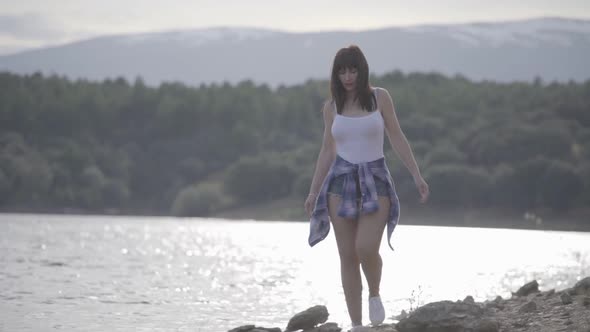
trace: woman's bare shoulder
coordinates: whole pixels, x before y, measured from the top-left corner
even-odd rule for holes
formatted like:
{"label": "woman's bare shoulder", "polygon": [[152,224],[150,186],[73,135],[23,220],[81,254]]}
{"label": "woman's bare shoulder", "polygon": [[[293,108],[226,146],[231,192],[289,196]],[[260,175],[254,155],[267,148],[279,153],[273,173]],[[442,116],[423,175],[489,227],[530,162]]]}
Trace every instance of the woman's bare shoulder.
{"label": "woman's bare shoulder", "polygon": [[376,87],[372,88],[374,89],[378,101],[386,101],[389,99],[391,99],[391,96],[388,90],[384,88],[380,87]]}
{"label": "woman's bare shoulder", "polygon": [[333,99],[326,99],[324,102],[322,109],[323,112],[329,111],[333,111],[334,109],[334,103]]}
{"label": "woman's bare shoulder", "polygon": [[375,92],[378,96],[383,94],[388,95],[389,93],[389,92],[386,88],[380,87],[373,87],[373,88]]}

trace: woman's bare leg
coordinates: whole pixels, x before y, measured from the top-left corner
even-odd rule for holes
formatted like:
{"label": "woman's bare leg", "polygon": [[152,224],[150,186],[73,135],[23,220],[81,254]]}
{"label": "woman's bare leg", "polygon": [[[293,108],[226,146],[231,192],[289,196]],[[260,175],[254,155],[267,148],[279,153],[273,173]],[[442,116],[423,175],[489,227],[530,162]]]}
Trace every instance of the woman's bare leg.
{"label": "woman's bare leg", "polygon": [[355,243],[357,236],[357,220],[351,219],[347,219],[337,216],[337,210],[341,201],[340,196],[330,194],[328,197],[328,206],[330,218],[333,226],[340,258],[341,274],[342,284],[350,318],[353,325],[362,325],[362,282],[360,270],[360,264],[355,247]]}
{"label": "woman's bare leg", "polygon": [[382,261],[379,250],[385,226],[389,216],[389,212],[390,202],[388,197],[379,197],[379,209],[374,213],[366,215],[361,214],[359,219],[355,242],[356,252],[361,264],[369,289],[369,297],[379,296],[381,276],[382,272]]}

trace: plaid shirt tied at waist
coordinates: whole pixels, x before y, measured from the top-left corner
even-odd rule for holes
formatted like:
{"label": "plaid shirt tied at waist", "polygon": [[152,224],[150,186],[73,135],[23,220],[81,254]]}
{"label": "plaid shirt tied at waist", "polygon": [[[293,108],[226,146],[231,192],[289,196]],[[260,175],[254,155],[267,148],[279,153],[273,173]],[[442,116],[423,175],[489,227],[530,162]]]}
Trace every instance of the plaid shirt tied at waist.
{"label": "plaid shirt tied at waist", "polygon": [[[378,159],[374,161],[355,164],[349,162],[337,155],[323,183],[310,219],[310,232],[308,242],[311,247],[324,239],[329,234],[330,228],[327,197],[328,188],[332,180],[338,176],[345,175],[343,197],[337,212],[338,216],[345,218],[357,218],[362,214],[369,214],[375,212],[379,209],[378,197],[374,179],[376,177],[384,181],[387,185],[390,202],[390,208],[387,226],[388,245],[393,250],[391,243],[391,236],[398,221],[400,213],[399,201],[384,158]],[[358,174],[359,188],[357,188],[355,174]],[[356,200],[360,196],[360,205]]]}

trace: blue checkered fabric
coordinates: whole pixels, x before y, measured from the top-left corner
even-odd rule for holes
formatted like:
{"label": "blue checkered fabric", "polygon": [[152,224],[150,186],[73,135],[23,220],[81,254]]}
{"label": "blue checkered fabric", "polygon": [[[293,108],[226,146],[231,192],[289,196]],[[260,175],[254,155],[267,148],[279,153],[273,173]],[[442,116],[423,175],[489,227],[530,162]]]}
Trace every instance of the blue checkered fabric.
{"label": "blue checkered fabric", "polygon": [[[378,195],[376,190],[374,177],[383,180],[387,185],[391,206],[387,223],[388,244],[393,251],[391,236],[398,222],[400,214],[400,205],[390,173],[384,158],[369,162],[355,164],[347,161],[339,156],[336,156],[318,195],[310,220],[309,246],[313,246],[324,239],[329,234],[330,225],[327,200],[329,183],[337,176],[345,175],[343,195],[342,200],[337,212],[338,216],[351,219],[356,219],[362,214],[371,214],[379,209]],[[358,189],[355,178],[355,173],[358,177],[359,181]],[[360,196],[360,203],[356,200]]]}

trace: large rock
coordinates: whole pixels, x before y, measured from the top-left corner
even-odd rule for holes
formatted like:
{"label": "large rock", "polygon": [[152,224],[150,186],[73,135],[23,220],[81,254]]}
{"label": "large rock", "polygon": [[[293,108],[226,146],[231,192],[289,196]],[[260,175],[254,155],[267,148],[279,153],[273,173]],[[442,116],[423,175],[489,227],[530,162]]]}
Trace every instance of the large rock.
{"label": "large rock", "polygon": [[327,308],[322,305],[317,305],[297,314],[293,317],[289,321],[285,332],[311,329],[318,325],[326,322],[328,318],[329,314]]}
{"label": "large rock", "polygon": [[568,292],[562,292],[560,296],[562,303],[562,304],[567,305],[573,303],[573,300],[571,296]]}
{"label": "large rock", "polygon": [[461,332],[465,331],[480,332],[493,332],[498,331],[498,323],[489,319],[484,319],[484,310],[479,305],[471,303],[461,302],[442,301],[428,304],[419,308],[415,311],[407,318],[400,321],[396,327],[400,332]]}
{"label": "large rock", "polygon": [[528,313],[532,312],[537,311],[537,306],[536,302],[532,301],[529,301],[524,305],[520,307],[519,312],[520,313]]}
{"label": "large rock", "polygon": [[244,326],[237,327],[228,331],[229,332],[248,332],[256,327],[254,326],[256,325],[242,325]]}
{"label": "large rock", "polygon": [[587,277],[577,282],[573,288],[573,292],[578,295],[590,295],[590,277]]}
{"label": "large rock", "polygon": [[517,296],[526,296],[533,293],[538,292],[539,292],[538,283],[536,280],[534,280],[530,282],[521,287],[516,293]]}
{"label": "large rock", "polygon": [[486,302],[485,304],[486,308],[495,308],[499,310],[503,310],[505,308],[505,304],[504,301],[501,296],[497,296],[493,301]]}
{"label": "large rock", "polygon": [[306,330],[305,332],[341,332],[342,330],[336,323],[328,322],[330,323],[326,323],[320,326],[310,330]]}
{"label": "large rock", "polygon": [[378,326],[372,328],[372,331],[377,332],[399,332],[393,325],[389,324],[382,324]]}
{"label": "large rock", "polygon": [[271,328],[257,327],[254,325],[245,325],[233,329],[228,331],[229,332],[281,332],[281,328]]}

